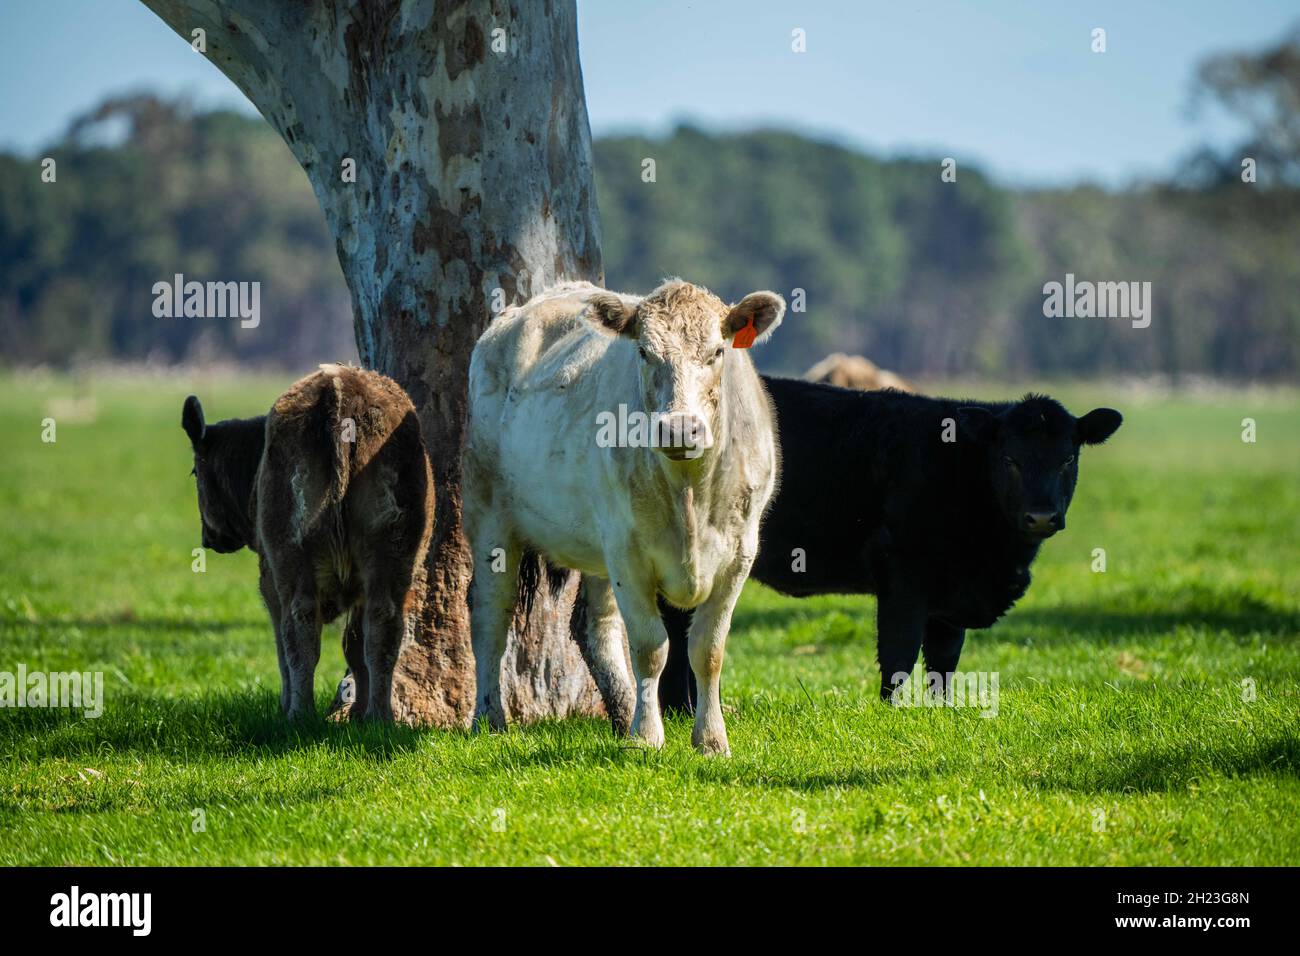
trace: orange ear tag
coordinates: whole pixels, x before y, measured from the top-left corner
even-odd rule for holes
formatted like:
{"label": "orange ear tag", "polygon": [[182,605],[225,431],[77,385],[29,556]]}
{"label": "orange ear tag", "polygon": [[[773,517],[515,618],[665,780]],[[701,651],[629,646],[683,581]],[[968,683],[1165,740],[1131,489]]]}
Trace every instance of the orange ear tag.
{"label": "orange ear tag", "polygon": [[742,349],[748,349],[753,345],[758,333],[754,325],[754,317],[751,315],[746,326],[736,332],[733,338],[733,348]]}

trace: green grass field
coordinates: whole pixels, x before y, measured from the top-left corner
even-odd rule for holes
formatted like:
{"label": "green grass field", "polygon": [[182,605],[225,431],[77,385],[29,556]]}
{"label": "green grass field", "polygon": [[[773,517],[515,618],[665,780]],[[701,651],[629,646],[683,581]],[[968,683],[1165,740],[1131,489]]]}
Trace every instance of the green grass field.
{"label": "green grass field", "polygon": [[[993,629],[969,635],[962,669],[1000,674],[998,716],[967,708],[889,708],[876,701],[873,598],[784,599],[751,582],[737,611],[723,680],[733,758],[709,760],[692,752],[688,719],[672,719],[660,754],[625,747],[601,721],[575,720],[518,728],[502,735],[330,725],[286,726],[279,716],[275,643],[257,595],[254,557],[209,555],[204,575],[190,571],[199,528],[180,409],[185,393],[198,390],[212,419],[264,410],[285,380],[96,382],[97,418],[81,425],[65,414],[53,445],[40,441],[49,401],[74,394],[67,379],[5,376],[0,378],[0,671],[103,671],[105,712],[96,720],[65,710],[0,708],[0,864],[1294,864],[1300,845],[1300,397],[1292,393],[1110,400],[1128,419],[1110,445],[1086,452],[1068,531],[1046,544],[1027,598]],[[322,712],[343,663],[331,628],[317,681]],[[1069,387],[1059,392],[1078,414],[1100,395]],[[1258,441],[1241,441],[1242,418],[1257,420]],[[1093,548],[1105,548],[1107,571],[1093,573]]]}

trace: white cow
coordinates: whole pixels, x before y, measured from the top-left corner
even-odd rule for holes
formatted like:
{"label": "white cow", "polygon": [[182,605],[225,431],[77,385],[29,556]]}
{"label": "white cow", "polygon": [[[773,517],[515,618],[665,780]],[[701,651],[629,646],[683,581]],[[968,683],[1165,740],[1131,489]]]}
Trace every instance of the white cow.
{"label": "white cow", "polygon": [[[703,288],[671,279],[644,298],[608,292],[586,282],[555,286],[494,320],[475,347],[470,364],[468,437],[464,461],[463,512],[474,561],[471,623],[478,682],[475,719],[504,726],[499,670],[516,601],[520,554],[534,549],[554,564],[582,571],[588,610],[588,656],[616,727],[658,749],[664,739],[657,684],[667,656],[667,636],[657,608],[656,597],[693,612],[688,653],[701,693],[691,740],[705,753],[729,753],[719,693],[720,672],[733,609],[757,552],[760,519],[773,493],[779,464],[771,403],[746,351],[731,345],[767,337],[781,321],[786,305],[778,294],[755,291],[731,307]],[[638,693],[627,678],[625,646],[629,650]],[[643,428],[645,416],[654,416],[654,428]]]}

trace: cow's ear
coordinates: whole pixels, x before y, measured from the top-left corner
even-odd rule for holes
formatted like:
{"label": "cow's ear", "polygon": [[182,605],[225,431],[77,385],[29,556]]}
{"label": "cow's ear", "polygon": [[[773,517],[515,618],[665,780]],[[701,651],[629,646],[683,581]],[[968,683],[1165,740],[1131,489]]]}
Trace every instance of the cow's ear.
{"label": "cow's ear", "polygon": [[765,341],[781,322],[786,308],[786,303],[780,295],[769,291],[757,291],[749,294],[731,308],[723,321],[722,331],[724,338],[730,340],[742,330],[751,327],[755,330],[748,344],[755,344]]}
{"label": "cow's ear", "polygon": [[195,395],[191,395],[186,398],[183,408],[182,426],[189,437],[193,446],[197,447],[204,437],[206,430],[203,410],[199,400]]}
{"label": "cow's ear", "polygon": [[963,436],[969,440],[976,442],[989,442],[996,438],[999,427],[999,421],[996,415],[986,408],[971,406],[957,408],[957,414],[958,424]]}
{"label": "cow's ear", "polygon": [[621,336],[629,338],[637,338],[639,331],[636,319],[636,306],[629,304],[617,294],[608,292],[597,292],[588,299],[590,314],[600,325]]}
{"label": "cow's ear", "polygon": [[1114,409],[1102,407],[1094,409],[1076,421],[1076,441],[1082,445],[1103,444],[1122,424],[1122,415]]}

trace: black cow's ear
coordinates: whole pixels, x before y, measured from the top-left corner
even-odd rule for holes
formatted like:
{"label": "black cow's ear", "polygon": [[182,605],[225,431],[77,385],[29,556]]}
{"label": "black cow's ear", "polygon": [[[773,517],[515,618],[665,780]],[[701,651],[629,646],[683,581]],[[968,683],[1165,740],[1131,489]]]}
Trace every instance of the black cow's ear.
{"label": "black cow's ear", "polygon": [[992,441],[997,435],[999,423],[996,415],[987,409],[979,407],[968,406],[958,408],[957,413],[958,423],[963,436],[970,440],[977,442],[985,442]]}
{"label": "black cow's ear", "polygon": [[1076,421],[1076,441],[1082,445],[1102,444],[1122,425],[1122,415],[1114,409],[1102,407],[1091,411]]}
{"label": "black cow's ear", "polygon": [[197,447],[204,437],[206,430],[204,415],[200,401],[196,396],[190,394],[185,401],[183,409],[182,426],[191,440],[192,446]]}
{"label": "black cow's ear", "polygon": [[629,304],[619,295],[609,292],[600,292],[592,295],[588,301],[591,316],[603,327],[623,337],[636,339],[640,333],[636,319],[636,306]]}

